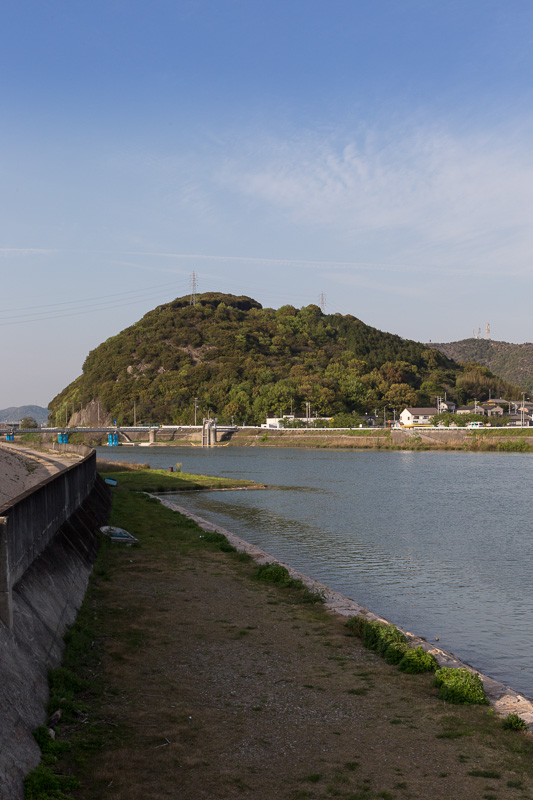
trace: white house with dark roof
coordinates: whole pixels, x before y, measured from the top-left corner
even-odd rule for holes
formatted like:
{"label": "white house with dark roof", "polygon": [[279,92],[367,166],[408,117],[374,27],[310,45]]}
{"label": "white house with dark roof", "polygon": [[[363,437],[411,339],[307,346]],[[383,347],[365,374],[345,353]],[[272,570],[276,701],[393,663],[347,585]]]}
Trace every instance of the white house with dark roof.
{"label": "white house with dark roof", "polygon": [[430,425],[432,418],[438,413],[437,408],[426,408],[406,407],[400,414],[400,421],[403,426]]}

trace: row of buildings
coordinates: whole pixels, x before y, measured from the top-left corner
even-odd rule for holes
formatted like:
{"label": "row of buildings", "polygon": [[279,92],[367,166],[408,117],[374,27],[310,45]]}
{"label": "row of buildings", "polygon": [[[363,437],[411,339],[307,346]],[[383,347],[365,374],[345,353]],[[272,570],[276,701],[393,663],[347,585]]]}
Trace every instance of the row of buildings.
{"label": "row of buildings", "polygon": [[487,416],[487,424],[490,424],[490,419],[508,417],[508,424],[516,426],[533,426],[533,403],[525,401],[509,401],[502,398],[492,398],[482,403],[474,402],[474,404],[457,407],[455,403],[445,400],[439,400],[438,407],[423,408],[409,407],[404,409],[400,414],[399,418],[402,426],[412,427],[418,425],[427,425],[432,424],[432,420],[437,414],[450,413],[458,415],[473,414]]}
{"label": "row of buildings", "polygon": [[[359,427],[395,426],[410,427],[432,425],[434,416],[445,413],[456,415],[481,415],[487,418],[485,424],[494,424],[498,418],[507,418],[501,421],[506,425],[523,426],[533,426],[533,402],[523,401],[509,401],[502,398],[491,398],[487,401],[458,407],[454,402],[446,399],[438,398],[436,407],[407,407],[400,413],[398,418],[394,413],[394,421],[389,418],[390,411],[386,409],[380,412],[376,410],[374,415],[364,414],[358,418],[364,420]],[[293,414],[280,417],[268,417],[261,427],[269,429],[278,429],[296,424],[305,427],[314,427],[323,422],[325,427],[329,427],[332,418],[315,416],[297,417]],[[455,425],[452,420],[451,426]]]}

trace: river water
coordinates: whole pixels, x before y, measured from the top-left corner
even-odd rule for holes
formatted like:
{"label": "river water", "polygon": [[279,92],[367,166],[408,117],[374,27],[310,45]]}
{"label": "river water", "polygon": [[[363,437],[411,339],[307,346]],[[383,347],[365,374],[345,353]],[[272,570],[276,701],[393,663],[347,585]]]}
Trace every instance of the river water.
{"label": "river water", "polygon": [[439,636],[439,645],[491,676],[533,698],[533,591],[531,586],[533,499],[533,457],[529,454],[508,454],[451,452],[355,451],[253,448],[136,447],[119,449],[98,448],[98,457],[146,462],[153,468],[166,468],[182,461],[185,472],[249,479],[283,488],[275,490],[179,494],[169,499],[241,536],[304,573],[358,601],[377,614],[431,641]]}

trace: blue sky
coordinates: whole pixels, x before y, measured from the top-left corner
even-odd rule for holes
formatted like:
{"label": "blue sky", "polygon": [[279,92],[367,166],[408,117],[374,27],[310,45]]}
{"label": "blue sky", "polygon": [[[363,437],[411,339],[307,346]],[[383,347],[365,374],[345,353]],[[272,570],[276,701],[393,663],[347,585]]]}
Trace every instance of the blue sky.
{"label": "blue sky", "polygon": [[86,353],[157,305],[188,293],[193,270],[200,290],[250,295],[266,306],[315,304],[324,292],[327,311],[353,314],[373,326],[421,341],[450,341],[469,337],[489,322],[494,340],[532,341],[530,299],[533,288],[532,3],[483,0],[170,0],[16,1],[0,8],[0,272],[3,300],[0,312],[0,407],[48,401],[80,373]]}

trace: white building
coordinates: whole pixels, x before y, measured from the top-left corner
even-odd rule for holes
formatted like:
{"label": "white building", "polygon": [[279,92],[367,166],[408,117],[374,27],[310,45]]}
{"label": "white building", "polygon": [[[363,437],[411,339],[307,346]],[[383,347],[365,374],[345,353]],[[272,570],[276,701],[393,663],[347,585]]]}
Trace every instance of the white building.
{"label": "white building", "polygon": [[432,417],[438,414],[437,408],[421,408],[411,407],[409,408],[405,408],[400,414],[400,421],[403,426],[408,426],[427,425],[431,424]]}

